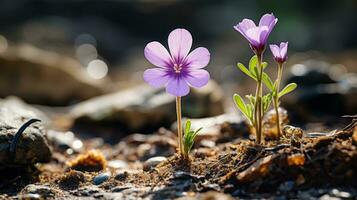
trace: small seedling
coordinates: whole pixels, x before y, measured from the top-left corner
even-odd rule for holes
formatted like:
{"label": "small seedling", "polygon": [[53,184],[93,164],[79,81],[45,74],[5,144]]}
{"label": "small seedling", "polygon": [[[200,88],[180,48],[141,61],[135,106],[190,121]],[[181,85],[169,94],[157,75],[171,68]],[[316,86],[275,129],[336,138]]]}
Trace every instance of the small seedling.
{"label": "small seedling", "polygon": [[189,158],[189,154],[194,144],[195,140],[196,137],[200,130],[202,130],[202,128],[200,128],[195,131],[191,130],[191,124],[190,120],[187,120],[185,126],[185,132],[183,140],[183,150],[184,154],[183,155],[185,159],[187,159]]}

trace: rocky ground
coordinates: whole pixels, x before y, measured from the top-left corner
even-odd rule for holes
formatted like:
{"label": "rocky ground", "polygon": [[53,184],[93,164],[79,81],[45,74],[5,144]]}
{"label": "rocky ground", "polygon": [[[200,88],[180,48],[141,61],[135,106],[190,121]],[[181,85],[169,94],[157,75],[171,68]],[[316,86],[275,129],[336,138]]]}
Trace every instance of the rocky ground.
{"label": "rocky ground", "polygon": [[[279,140],[267,140],[262,146],[254,143],[248,127],[240,116],[227,114],[193,120],[193,124],[205,127],[197,139],[195,147],[191,155],[191,162],[182,162],[176,154],[176,134],[169,129],[161,128],[151,134],[129,134],[117,142],[106,142],[106,137],[89,137],[85,134],[68,131],[55,131],[48,125],[51,121],[43,112],[15,98],[1,99],[0,131],[0,160],[1,166],[0,199],[40,199],[44,198],[79,199],[83,198],[94,199],[222,199],[249,198],[288,199],[294,198],[305,199],[355,199],[357,194],[356,186],[357,150],[357,130],[354,122],[345,128],[329,132],[302,132],[300,128],[287,127],[284,132],[284,137]],[[25,122],[38,117],[43,122],[35,122],[27,127],[19,138],[16,148],[13,149],[14,139]]]}
{"label": "rocky ground", "polygon": [[250,128],[236,110],[232,113],[231,96],[227,97],[227,87],[222,88],[212,81],[202,90],[193,90],[183,101],[183,115],[190,118],[194,129],[203,127],[190,156],[191,162],[182,162],[176,154],[175,99],[162,90],[135,83],[133,87],[114,87],[112,81],[105,89],[101,83],[90,81],[77,62],[62,55],[52,54],[27,45],[12,47],[0,55],[0,63],[3,67],[0,76],[0,96],[17,95],[0,99],[0,199],[189,199],[255,199],[356,199],[357,191],[357,139],[356,116],[339,116],[356,113],[357,81],[355,73],[346,74],[343,70],[336,79],[339,70],[327,63],[314,60],[307,60],[293,66],[287,82],[297,82],[299,86],[295,93],[286,97],[282,104],[288,111],[281,109],[281,117],[285,125],[291,122],[304,129],[286,126],[283,137],[277,140],[274,125],[274,115],[268,114],[264,124],[266,141],[261,145],[256,145]]}

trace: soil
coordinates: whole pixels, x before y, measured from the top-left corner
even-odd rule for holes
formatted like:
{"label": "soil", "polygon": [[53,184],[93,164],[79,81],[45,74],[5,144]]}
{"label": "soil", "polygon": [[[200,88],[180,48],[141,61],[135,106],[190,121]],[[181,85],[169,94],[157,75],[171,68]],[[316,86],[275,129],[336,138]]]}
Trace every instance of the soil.
{"label": "soil", "polygon": [[[237,134],[229,140],[225,138],[227,134],[222,134],[214,147],[196,146],[190,156],[190,161],[182,161],[175,151],[175,134],[168,130],[163,129],[151,135],[132,135],[125,138],[117,145],[104,144],[91,151],[95,146],[93,141],[84,138],[84,151],[80,154],[69,154],[58,148],[53,148],[53,157],[51,163],[41,164],[29,169],[1,171],[0,188],[0,199],[33,199],[47,198],[76,199],[82,197],[108,199],[213,199],[250,198],[289,199],[293,198],[304,199],[334,198],[343,199],[356,199],[357,191],[357,129],[354,123],[342,130],[326,133],[306,133],[301,137],[286,137],[278,141],[274,140],[266,141],[261,145],[256,144],[253,140],[243,137],[244,133]],[[162,162],[146,171],[142,170],[146,160],[153,156],[167,156],[167,160]],[[126,161],[127,167],[112,167],[108,163],[114,160]],[[107,178],[99,184],[95,185],[93,179],[99,175],[103,176],[103,172],[109,172]],[[148,155],[146,151],[142,152],[145,148],[155,152]],[[220,131],[229,130],[226,123]]]}

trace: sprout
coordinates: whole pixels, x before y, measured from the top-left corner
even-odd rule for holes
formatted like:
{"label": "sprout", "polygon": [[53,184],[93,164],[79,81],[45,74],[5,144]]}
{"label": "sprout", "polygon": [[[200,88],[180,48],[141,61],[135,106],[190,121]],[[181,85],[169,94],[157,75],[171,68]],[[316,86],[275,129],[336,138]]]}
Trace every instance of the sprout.
{"label": "sprout", "polygon": [[187,120],[185,126],[185,133],[183,139],[183,155],[185,159],[187,159],[189,158],[189,154],[192,148],[196,137],[198,133],[202,128],[200,128],[195,131],[191,130],[191,124],[190,120]]}

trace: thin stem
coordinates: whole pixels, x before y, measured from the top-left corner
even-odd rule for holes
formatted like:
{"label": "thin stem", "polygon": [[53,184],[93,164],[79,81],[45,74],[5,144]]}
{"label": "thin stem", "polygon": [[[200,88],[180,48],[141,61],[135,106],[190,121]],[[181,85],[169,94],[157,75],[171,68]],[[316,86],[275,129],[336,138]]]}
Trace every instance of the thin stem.
{"label": "thin stem", "polygon": [[182,138],[183,140],[182,131],[182,123],[181,106],[181,97],[177,96],[179,97],[176,97],[176,104],[177,120],[177,128],[178,132],[177,135],[178,139],[179,153],[183,158],[184,156],[183,145]]}
{"label": "thin stem", "polygon": [[259,73],[257,79],[257,86],[255,100],[256,98],[255,107],[255,115],[256,127],[256,131],[257,143],[259,144],[261,143],[262,135],[262,125],[263,111],[262,100],[261,102],[262,96],[262,80],[263,68],[261,64],[262,62],[262,54],[257,54],[258,62],[258,66]]}
{"label": "thin stem", "polygon": [[282,136],[281,135],[280,114],[279,116],[279,98],[278,94],[280,90],[280,84],[282,77],[283,66],[280,62],[278,65],[278,76],[277,76],[274,99],[274,104],[276,115],[276,122],[278,137]]}

